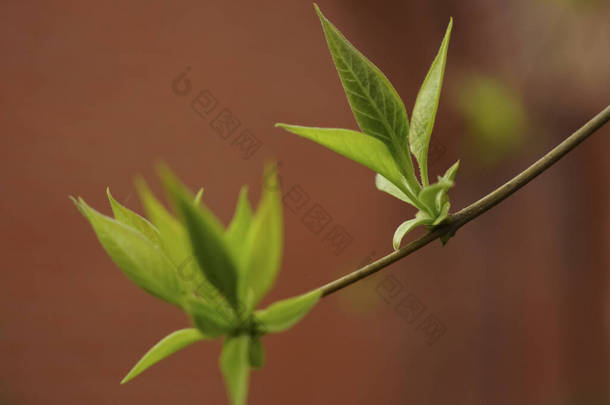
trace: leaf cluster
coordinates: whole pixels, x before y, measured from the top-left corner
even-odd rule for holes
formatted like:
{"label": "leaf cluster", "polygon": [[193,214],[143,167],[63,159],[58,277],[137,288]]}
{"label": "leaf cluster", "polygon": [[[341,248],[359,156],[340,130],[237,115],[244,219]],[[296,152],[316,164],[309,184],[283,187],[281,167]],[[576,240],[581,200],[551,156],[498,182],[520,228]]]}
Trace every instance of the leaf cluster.
{"label": "leaf cluster", "polygon": [[[350,43],[340,31],[324,16],[318,7],[314,5],[322,26],[330,52],[351,109],[360,131],[337,128],[310,127],[278,123],[276,126],[313,141],[363,165],[377,173],[375,181],[377,188],[419,209],[415,218],[405,221],[397,228],[393,240],[393,247],[397,250],[404,235],[416,226],[423,225],[430,227],[438,226],[448,217],[450,205],[448,190],[453,186],[459,160],[431,185],[428,176],[428,151],[440,96],[452,26],[450,22],[440,48],[417,95],[410,122],[403,102],[386,76],[368,59]],[[413,166],[412,155],[416,160],[419,170],[419,179]]]}
{"label": "leaf cluster", "polygon": [[[114,262],[130,280],[149,293],[181,308],[191,319],[194,327],[176,331],[167,336],[149,350],[124,378],[122,383],[126,383],[155,363],[183,348],[200,340],[224,338],[220,365],[232,404],[246,404],[250,369],[261,367],[264,362],[264,351],[261,340],[264,335],[284,331],[299,322],[320,299],[320,290],[276,302],[264,309],[256,309],[258,304],[274,283],[281,264],[283,236],[283,224],[280,189],[276,187],[266,187],[255,212],[248,201],[248,190],[245,186],[240,191],[234,215],[226,228],[202,201],[203,189],[195,195],[166,167],[161,167],[160,176],[176,214],[172,215],[154,195],[142,178],[135,182],[148,219],[123,206],[107,192],[114,217],[107,216],[90,207],[82,198],[72,200],[91,225],[101,244]],[[277,184],[275,165],[268,165],[265,170],[265,184]]]}

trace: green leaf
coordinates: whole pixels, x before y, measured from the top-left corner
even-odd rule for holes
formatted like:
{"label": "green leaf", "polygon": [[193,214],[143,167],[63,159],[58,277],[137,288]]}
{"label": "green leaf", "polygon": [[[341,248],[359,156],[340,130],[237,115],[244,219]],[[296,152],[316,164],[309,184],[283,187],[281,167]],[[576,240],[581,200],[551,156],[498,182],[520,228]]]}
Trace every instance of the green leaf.
{"label": "green leaf", "polygon": [[159,200],[153,195],[145,181],[141,178],[137,178],[135,182],[139,195],[140,199],[148,217],[154,225],[159,231],[163,243],[169,255],[177,266],[190,256],[190,252],[188,236],[184,227],[170,214]]}
{"label": "green leaf", "polygon": [[207,280],[221,293],[234,308],[238,308],[237,284],[238,280],[236,266],[225,243],[223,227],[215,216],[204,204],[197,206],[193,205],[194,198],[188,189],[166,168],[162,167],[160,173],[165,186],[183,220],[188,233],[191,246],[194,255]]}
{"label": "green leaf", "polygon": [[[439,176],[436,183],[423,187],[418,196],[419,203],[424,205],[424,209],[419,211],[415,218],[404,222],[396,229],[393,240],[393,244],[395,251],[399,248],[402,240],[406,234],[419,225],[436,226],[440,224],[448,218],[450,206],[448,191],[454,184],[454,180],[459,164],[459,160],[455,164],[450,167],[442,177]],[[389,190],[390,193],[396,193],[396,190]],[[446,243],[448,239],[443,239],[443,243]],[[396,198],[400,198],[399,194]]]}
{"label": "green leaf", "polygon": [[410,187],[414,191],[419,191],[419,185],[415,177],[411,158],[408,152],[408,136],[409,126],[407,114],[403,103],[393,86],[383,73],[369,60],[353,46],[333,24],[323,15],[318,7],[314,4],[315,9],[320,19],[331,55],[339,75],[352,111],[361,131],[384,142],[390,149]]}
{"label": "green leaf", "polygon": [[404,222],[396,229],[393,239],[393,246],[395,250],[399,249],[401,242],[405,235],[417,226],[430,224],[432,221],[431,219],[420,211],[416,216],[416,218],[411,219]]}
{"label": "green leaf", "polygon": [[226,231],[226,237],[227,243],[237,261],[240,272],[244,273],[245,257],[246,255],[243,253],[246,240],[251,224],[253,215],[251,206],[248,199],[248,186],[243,186],[240,191],[233,218]]}
{"label": "green leaf", "polygon": [[237,335],[239,336],[228,337],[223,344],[220,360],[220,367],[225,380],[227,391],[232,405],[245,405],[247,398],[249,379],[249,341],[250,339],[248,335]]}
{"label": "green leaf", "polygon": [[178,273],[178,278],[183,285],[185,290],[190,292],[199,291],[215,291],[214,288],[204,276],[203,272],[199,267],[190,246],[190,241],[186,230],[182,224],[171,214],[166,209],[163,205],[152,193],[146,183],[142,178],[137,178],[135,182],[142,204],[150,220],[159,231],[160,235],[165,251],[175,265]]}
{"label": "green leaf", "polygon": [[426,206],[428,214],[433,217],[438,217],[443,210],[448,210],[447,204],[449,203],[448,190],[453,187],[456,173],[459,166],[459,160],[449,168],[443,176],[439,176],[437,182],[433,184],[423,187],[417,199]]}
{"label": "green leaf", "polygon": [[438,194],[436,198],[436,206],[441,212],[441,217],[445,212],[444,216],[448,215],[448,211],[450,205],[448,193],[449,189],[455,184],[455,179],[459,165],[460,161],[458,160],[448,169],[442,177],[439,177],[439,181],[450,182],[451,186],[443,191],[443,192]]}
{"label": "green leaf", "polygon": [[436,226],[440,224],[447,219],[449,215],[449,210],[451,205],[448,200],[441,206],[440,211],[438,215],[432,224],[434,226]]}
{"label": "green leaf", "polygon": [[[246,300],[246,306],[248,310],[255,307],[260,300],[273,284],[280,266],[283,246],[283,224],[281,191],[276,187],[265,187],[255,216],[252,221],[246,244],[246,265],[247,269],[244,279],[242,299]],[[275,165],[266,165],[263,184],[277,184],[277,169]],[[247,297],[248,291],[251,291],[251,297]]]}
{"label": "green leaf", "polygon": [[251,367],[255,368],[259,368],[263,367],[265,359],[265,355],[261,340],[259,336],[250,336],[249,355],[249,363]]}
{"label": "green leaf", "polygon": [[421,179],[424,186],[429,184],[428,176],[427,159],[429,145],[439,101],[444,73],[448,47],[452,26],[452,20],[451,18],[439,51],[431,66],[418,94],[412,114],[411,125],[409,132],[409,138],[410,148],[419,165]]}
{"label": "green leaf", "polygon": [[427,209],[427,213],[432,217],[436,217],[441,207],[437,205],[438,198],[446,193],[447,190],[453,186],[453,182],[440,178],[439,178],[438,182],[424,187],[421,191],[418,197],[421,203],[425,205]]}
{"label": "green leaf", "polygon": [[149,221],[117,202],[112,196],[108,187],[107,189],[107,193],[115,219],[119,222],[131,227],[139,231],[152,242],[156,245],[162,246],[161,238],[158,230]]}
{"label": "green leaf", "polygon": [[290,328],[301,320],[315,305],[321,297],[321,290],[314,290],[314,291],[295,297],[279,301],[274,303],[264,310],[255,311],[255,319],[262,324],[262,328],[266,333],[281,332]]}
{"label": "green leaf", "polygon": [[448,169],[442,177],[444,179],[452,182],[454,181],[459,167],[460,161],[458,160]]}
{"label": "green leaf", "polygon": [[385,192],[400,200],[417,207],[417,202],[410,198],[401,190],[395,185],[386,178],[380,174],[377,174],[375,178],[375,184],[378,190]]}
{"label": "green leaf", "polygon": [[189,345],[201,340],[209,338],[202,334],[199,330],[192,328],[188,328],[175,331],[161,340],[146,353],[121,381],[121,384],[125,384],[153,365]]}
{"label": "green leaf", "polygon": [[204,334],[212,338],[225,334],[232,330],[237,325],[237,321],[231,308],[225,302],[221,302],[212,303],[193,298],[189,298],[186,303],[186,310],[190,315],[195,326]]}
{"label": "green leaf", "polygon": [[405,193],[409,193],[409,189],[405,182],[400,170],[397,166],[391,153],[387,146],[382,142],[377,139],[359,132],[347,129],[333,128],[321,128],[300,126],[277,123],[275,127],[280,127],[290,132],[313,141],[332,150],[337,153],[358,163],[382,175]]}
{"label": "green leaf", "polygon": [[159,246],[155,245],[139,231],[116,220],[107,216],[103,215],[87,205],[83,199],[73,200],[77,207],[90,222],[101,244],[117,266],[122,270],[124,274],[139,286],[153,295],[181,307],[184,291],[178,279],[175,267]]}
{"label": "green leaf", "polygon": [[195,196],[194,200],[194,204],[197,206],[199,206],[201,203],[201,201],[204,189],[202,188],[201,187]]}

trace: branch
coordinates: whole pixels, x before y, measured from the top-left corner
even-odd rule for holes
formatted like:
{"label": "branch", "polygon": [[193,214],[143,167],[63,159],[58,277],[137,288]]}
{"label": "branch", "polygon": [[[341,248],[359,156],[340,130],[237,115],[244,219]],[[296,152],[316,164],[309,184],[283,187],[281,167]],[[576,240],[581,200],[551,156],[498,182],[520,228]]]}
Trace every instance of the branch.
{"label": "branch", "polygon": [[610,120],[610,104],[578,130],[525,170],[509,181],[484,197],[456,213],[451,215],[445,223],[432,230],[420,238],[397,250],[357,270],[327,284],[319,288],[322,292],[323,297],[331,294],[374,273],[420,249],[438,238],[453,236],[458,229],[501,202],[549,168]]}

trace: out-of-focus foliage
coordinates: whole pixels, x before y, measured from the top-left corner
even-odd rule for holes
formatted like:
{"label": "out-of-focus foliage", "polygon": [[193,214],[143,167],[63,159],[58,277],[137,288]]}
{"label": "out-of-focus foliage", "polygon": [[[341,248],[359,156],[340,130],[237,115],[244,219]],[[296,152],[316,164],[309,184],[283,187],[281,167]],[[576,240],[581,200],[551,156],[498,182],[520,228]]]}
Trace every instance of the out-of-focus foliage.
{"label": "out-of-focus foliage", "polygon": [[[187,313],[195,327],[176,331],[168,335],[149,350],[123,379],[122,383],[126,383],[153,365],[176,352],[200,340],[224,338],[220,366],[226,384],[228,395],[234,405],[246,404],[250,370],[264,365],[264,349],[261,342],[261,336],[286,330],[298,323],[315,305],[321,296],[321,290],[315,290],[299,296],[276,302],[264,309],[256,310],[256,305],[273,285],[281,264],[283,241],[283,226],[281,196],[279,187],[265,187],[257,210],[253,211],[248,200],[246,186],[241,190],[233,219],[228,227],[224,226],[202,201],[202,189],[195,195],[164,166],[160,173],[167,192],[177,213],[176,217],[169,213],[150,191],[142,179],[137,182],[140,195],[150,221],[121,205],[107,191],[114,217],[104,215],[92,208],[82,198],[72,199],[79,210],[91,224],[103,247],[123,273],[137,285],[153,295],[179,307]],[[277,185],[276,167],[272,164],[266,168],[264,179]],[[192,270],[187,277],[185,270],[187,264]]]}
{"label": "out-of-focus foliage", "polygon": [[482,76],[472,76],[465,79],[460,87],[458,106],[465,122],[470,145],[474,150],[473,154],[485,164],[495,164],[515,151],[524,139],[524,129],[528,118],[521,97],[515,89],[495,78]]}
{"label": "out-of-focus foliage", "polygon": [[608,0],[541,0],[539,1],[555,3],[569,6],[574,9],[579,10],[587,10],[594,9],[603,4]]}

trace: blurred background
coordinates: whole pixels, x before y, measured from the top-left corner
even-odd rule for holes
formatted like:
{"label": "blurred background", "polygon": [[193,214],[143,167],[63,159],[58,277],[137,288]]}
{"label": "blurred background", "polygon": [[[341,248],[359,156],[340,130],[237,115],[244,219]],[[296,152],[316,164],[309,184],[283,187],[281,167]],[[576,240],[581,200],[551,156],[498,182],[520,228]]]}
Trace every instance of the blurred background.
{"label": "blurred background", "polygon": [[[414,209],[374,189],[373,173],[321,147],[272,127],[275,122],[356,128],[310,1],[213,2],[209,1],[138,2],[8,1],[0,5],[0,71],[4,79],[0,95],[1,161],[0,396],[0,404],[166,404],[227,403],[217,363],[220,343],[201,343],[183,350],[123,387],[118,382],[147,349],[172,330],[189,325],[184,314],[136,288],[112,263],[67,195],[79,195],[104,213],[110,213],[104,190],[109,185],[116,199],[141,213],[132,178],[139,173],[160,193],[154,166],[162,159],[193,188],[205,187],[204,201],[226,222],[231,216],[240,185],[251,185],[251,202],[258,201],[264,160],[279,160],[284,197],[286,241],[282,272],[266,303],[317,287],[391,251],[391,237],[397,225],[414,215]],[[266,338],[267,366],[252,374],[250,404],[610,404],[609,325],[610,211],[610,127],[604,128],[523,190],[458,232],[448,245],[433,244],[368,279],[325,298],[302,324],[285,333]],[[610,4],[607,0],[319,1],[322,10],[354,44],[389,76],[410,111],[422,80],[437,51],[450,16],[455,20],[442,96],[431,148],[431,174],[437,175],[461,158],[456,187],[452,192],[453,209],[462,208],[512,177],[609,104]]]}

